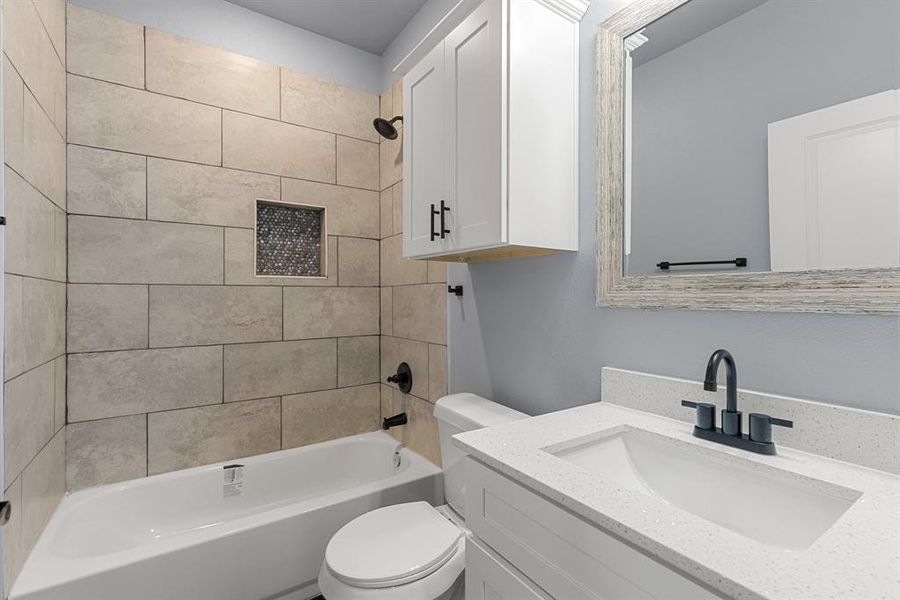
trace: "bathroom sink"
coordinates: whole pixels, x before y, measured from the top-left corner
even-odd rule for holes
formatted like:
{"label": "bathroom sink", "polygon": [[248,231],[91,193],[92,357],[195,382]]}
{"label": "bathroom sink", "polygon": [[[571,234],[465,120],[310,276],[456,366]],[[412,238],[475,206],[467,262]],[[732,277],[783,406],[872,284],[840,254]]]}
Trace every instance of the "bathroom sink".
{"label": "bathroom sink", "polygon": [[790,550],[803,550],[809,547],[838,520],[860,496],[860,492],[784,471],[770,466],[628,426],[620,426],[597,435],[573,440],[543,449],[559,458],[596,474],[618,486],[656,497],[687,512],[764,544]]}

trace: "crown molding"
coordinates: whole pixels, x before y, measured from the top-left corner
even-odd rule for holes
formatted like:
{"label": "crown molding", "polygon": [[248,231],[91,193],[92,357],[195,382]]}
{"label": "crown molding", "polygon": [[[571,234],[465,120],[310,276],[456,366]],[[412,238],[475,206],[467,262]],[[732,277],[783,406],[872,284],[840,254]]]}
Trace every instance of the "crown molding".
{"label": "crown molding", "polygon": [[552,10],[574,22],[580,22],[589,7],[589,0],[535,0],[546,6]]}

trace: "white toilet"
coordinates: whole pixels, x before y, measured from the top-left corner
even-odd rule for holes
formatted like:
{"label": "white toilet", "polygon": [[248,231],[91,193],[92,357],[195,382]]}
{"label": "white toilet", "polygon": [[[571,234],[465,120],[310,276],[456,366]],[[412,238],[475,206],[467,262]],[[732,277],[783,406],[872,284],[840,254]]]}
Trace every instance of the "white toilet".
{"label": "white toilet", "polygon": [[464,453],[451,445],[451,435],[524,418],[524,414],[475,395],[465,393],[446,396],[435,403],[434,416],[438,423],[447,505],[434,508],[426,502],[414,502],[384,507],[364,514],[345,525],[330,540],[318,579],[321,592],[327,600],[460,600],[464,599],[465,525]]}

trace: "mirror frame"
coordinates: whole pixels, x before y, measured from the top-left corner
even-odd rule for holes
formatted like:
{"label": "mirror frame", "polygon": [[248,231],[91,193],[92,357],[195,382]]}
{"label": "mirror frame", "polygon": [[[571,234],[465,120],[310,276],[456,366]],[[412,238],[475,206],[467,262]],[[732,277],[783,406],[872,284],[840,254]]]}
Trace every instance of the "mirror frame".
{"label": "mirror frame", "polygon": [[624,192],[624,39],[690,0],[637,0],[600,24],[597,40],[597,84],[596,103],[598,132],[597,155],[597,307],[657,308],[678,308],[682,309],[863,314],[900,314],[900,268],[821,270],[817,271],[628,276],[624,274],[623,216]]}

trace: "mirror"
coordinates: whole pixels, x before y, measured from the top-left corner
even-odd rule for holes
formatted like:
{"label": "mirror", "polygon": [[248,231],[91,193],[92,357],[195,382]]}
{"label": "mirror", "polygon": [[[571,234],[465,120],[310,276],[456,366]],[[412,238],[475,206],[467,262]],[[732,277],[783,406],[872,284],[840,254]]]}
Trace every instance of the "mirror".
{"label": "mirror", "polygon": [[[623,129],[622,270],[624,276],[668,276],[861,269],[895,269],[900,267],[900,2],[893,0],[689,0],[620,37],[624,83]],[[633,12],[647,11],[648,2],[637,2]]]}

